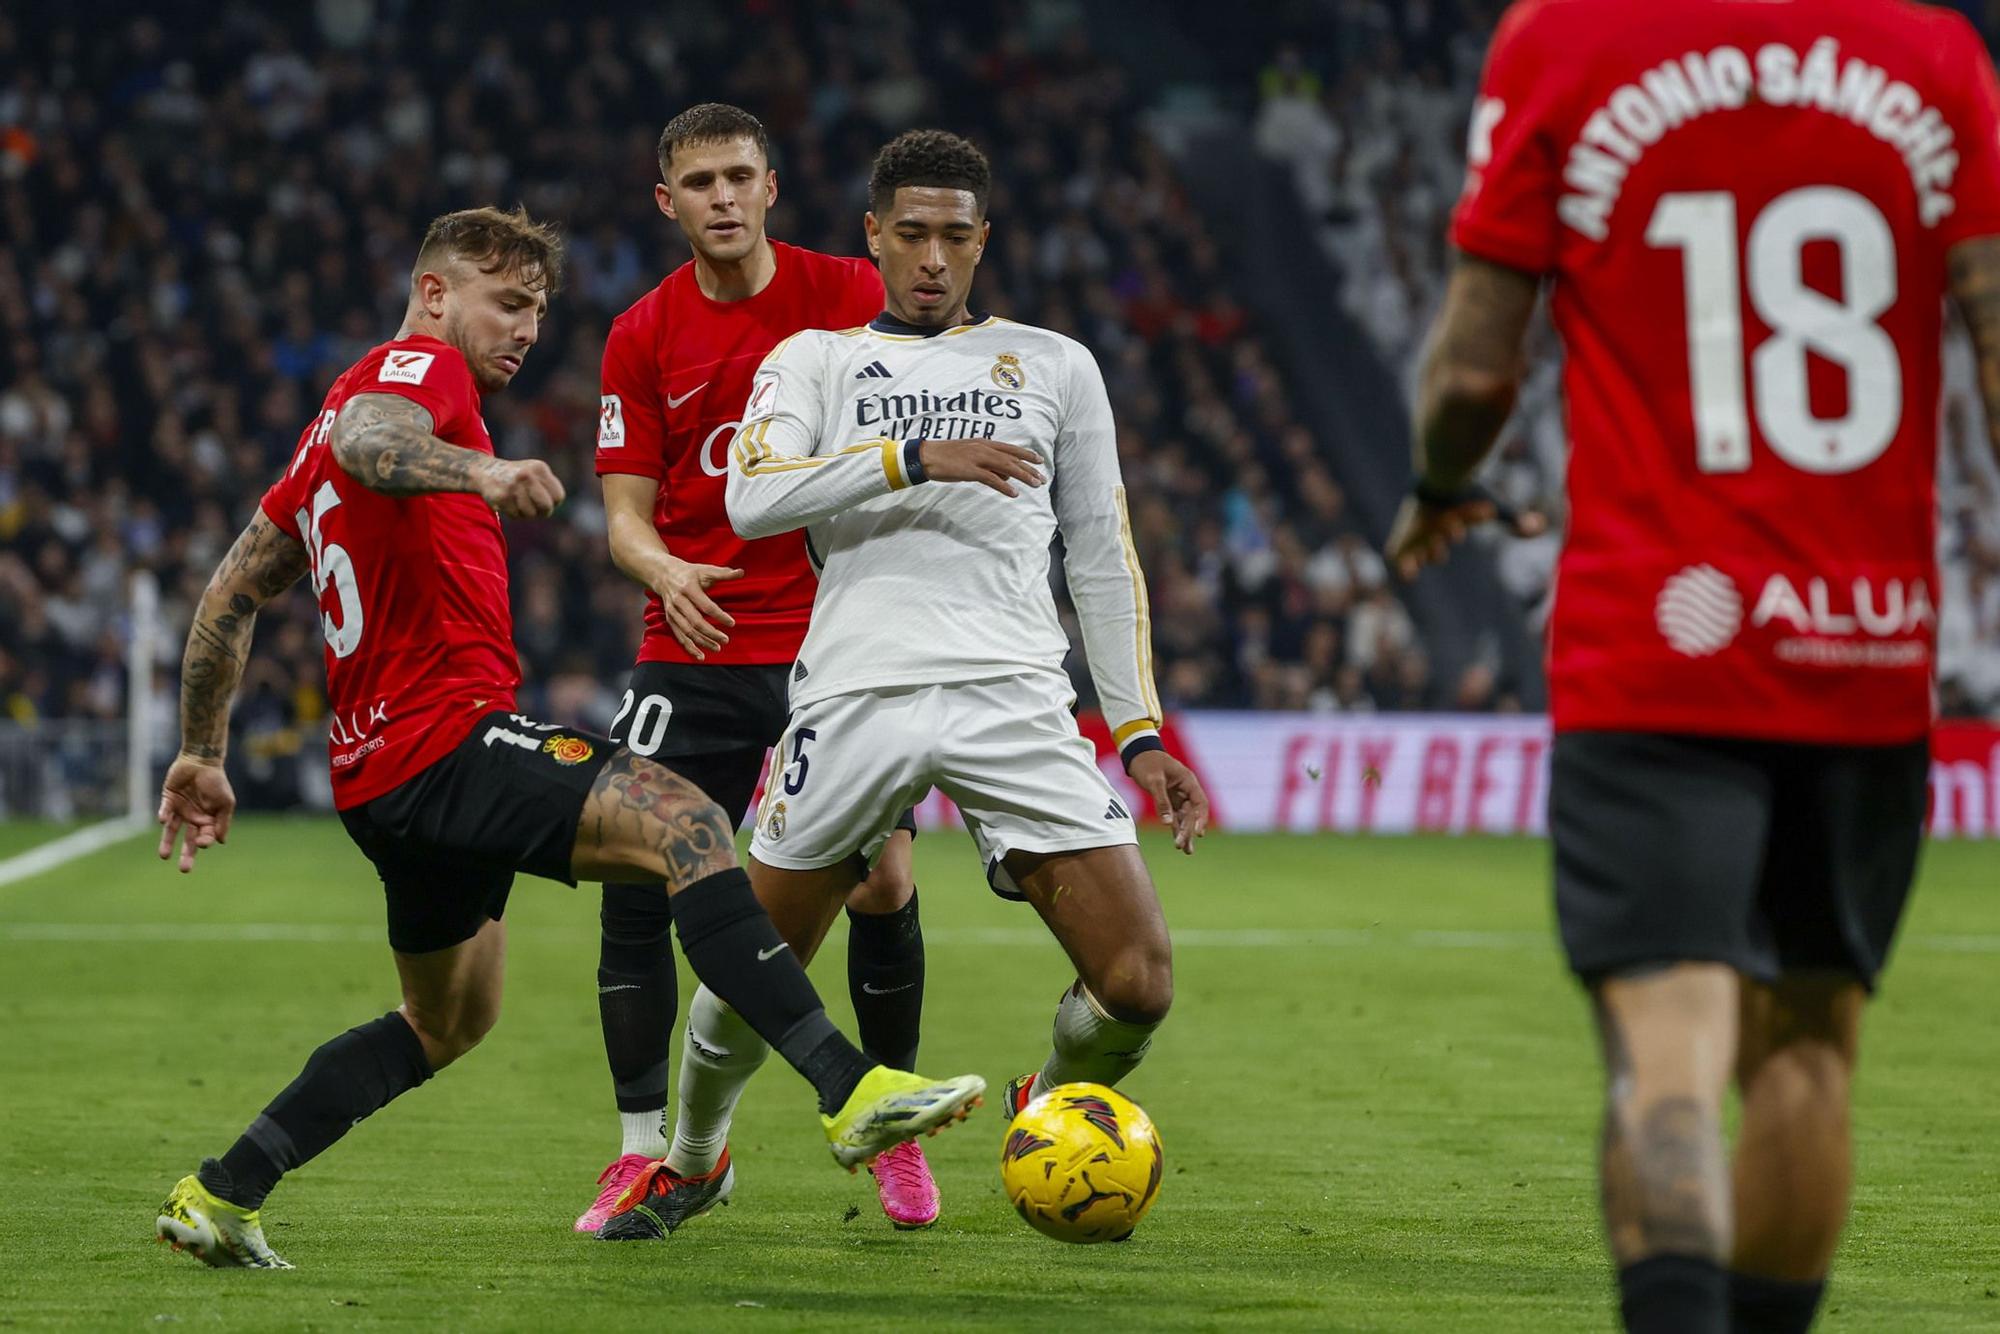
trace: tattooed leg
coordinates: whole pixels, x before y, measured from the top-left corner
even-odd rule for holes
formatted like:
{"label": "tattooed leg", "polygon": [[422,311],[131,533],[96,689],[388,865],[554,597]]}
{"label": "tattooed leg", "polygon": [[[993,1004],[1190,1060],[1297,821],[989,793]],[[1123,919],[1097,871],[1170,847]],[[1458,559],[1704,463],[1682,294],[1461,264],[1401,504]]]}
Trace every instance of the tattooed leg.
{"label": "tattooed leg", "polygon": [[1641,976],[1607,979],[1594,997],[1607,1069],[1607,1092],[1602,1144],[1602,1199],[1611,1250],[1621,1267],[1659,1255],[1693,1256],[1721,1262],[1729,1257],[1730,1191],[1720,1125],[1721,1100],[1731,1072],[1737,1037],[1737,977],[1731,969],[1714,964],[1684,964]]}
{"label": "tattooed leg", "polygon": [[580,821],[571,871],[579,880],[665,881],[675,925],[691,968],[702,983],[815,1087],[823,1114],[842,1107],[872,1065],[830,1022],[799,958],[758,903],[746,874],[737,867],[732,831],[723,809],[687,780],[620,747],[592,787]]}
{"label": "tattooed leg", "polygon": [[708,876],[737,867],[734,843],[726,813],[694,784],[665,768],[620,747],[598,777],[585,803],[573,856],[573,873],[579,880],[666,881],[670,896]]}

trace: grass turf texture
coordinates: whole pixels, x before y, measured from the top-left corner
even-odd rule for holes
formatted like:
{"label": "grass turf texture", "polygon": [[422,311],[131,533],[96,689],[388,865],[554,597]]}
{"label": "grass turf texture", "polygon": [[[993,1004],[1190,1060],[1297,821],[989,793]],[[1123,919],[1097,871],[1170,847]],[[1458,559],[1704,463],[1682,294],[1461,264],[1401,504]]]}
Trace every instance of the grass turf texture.
{"label": "grass turf texture", "polygon": [[[1534,841],[1211,837],[1190,862],[1148,843],[1178,945],[1176,1013],[1128,1090],[1161,1125],[1169,1168],[1159,1206],[1129,1245],[1069,1249],[1018,1222],[997,1189],[1002,1120],[991,1106],[927,1145],[945,1196],[944,1221],[930,1233],[895,1234],[878,1212],[869,1178],[839,1174],[819,1138],[808,1088],[774,1060],[746,1095],[735,1137],[737,1202],[659,1244],[604,1245],[568,1232],[617,1142],[593,996],[596,894],[522,878],[513,897],[508,1011],[486,1047],[367,1123],[279,1188],[266,1210],[268,1235],[298,1273],[212,1272],[151,1242],[153,1210],[174,1179],[225,1145],[323,1038],[391,1008],[395,988],[371,874],[332,821],[248,819],[186,879],[170,873],[142,838],[0,891],[0,1166],[8,1188],[0,1327],[604,1329],[645,1317],[697,1329],[1012,1327],[1087,1322],[1118,1327],[1403,1330],[1610,1328],[1613,1308],[1593,1199],[1597,1071],[1583,1007],[1549,942],[1545,849]],[[1992,1329],[2000,1319],[2000,1181],[1989,1136],[2000,1075],[1991,1058],[2000,850],[1940,844],[1929,851],[1914,913],[1868,1031],[1858,1119],[1859,1195],[1823,1330]],[[922,1068],[1004,1079],[1042,1059],[1053,1002],[1070,975],[1029,910],[990,897],[961,834],[919,840],[930,968]],[[814,972],[837,1018],[848,1021],[839,927]]]}

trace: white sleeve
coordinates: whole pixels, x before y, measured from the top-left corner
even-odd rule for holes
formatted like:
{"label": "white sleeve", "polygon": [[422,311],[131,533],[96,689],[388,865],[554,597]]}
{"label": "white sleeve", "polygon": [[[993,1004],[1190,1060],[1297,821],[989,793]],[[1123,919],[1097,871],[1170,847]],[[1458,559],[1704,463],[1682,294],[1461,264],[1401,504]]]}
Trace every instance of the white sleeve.
{"label": "white sleeve", "polygon": [[1104,716],[1122,753],[1135,741],[1158,735],[1162,714],[1154,682],[1148,595],[1133,539],[1117,456],[1115,424],[1101,373],[1087,350],[1072,345],[1067,362],[1069,383],[1055,445],[1054,504],[1063,546],[1067,585],[1081,624],[1086,655]]}
{"label": "white sleeve", "polygon": [[818,343],[794,337],[775,347],[759,368],[734,445],[724,500],[732,528],[743,538],[754,539],[801,528],[863,502],[909,486],[920,473],[908,465],[909,444],[884,438],[852,446],[816,458],[825,419],[827,358]]}

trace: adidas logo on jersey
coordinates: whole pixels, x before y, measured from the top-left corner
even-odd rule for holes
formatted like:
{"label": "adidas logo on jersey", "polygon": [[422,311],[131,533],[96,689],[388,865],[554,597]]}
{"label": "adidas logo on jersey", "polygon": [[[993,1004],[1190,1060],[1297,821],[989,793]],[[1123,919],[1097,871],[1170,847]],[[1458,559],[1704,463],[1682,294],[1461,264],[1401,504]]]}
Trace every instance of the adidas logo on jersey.
{"label": "adidas logo on jersey", "polygon": [[1121,803],[1114,798],[1110,802],[1103,818],[1107,820],[1129,820],[1131,816]]}
{"label": "adidas logo on jersey", "polygon": [[856,374],[855,378],[893,378],[891,373],[879,360],[870,363]]}

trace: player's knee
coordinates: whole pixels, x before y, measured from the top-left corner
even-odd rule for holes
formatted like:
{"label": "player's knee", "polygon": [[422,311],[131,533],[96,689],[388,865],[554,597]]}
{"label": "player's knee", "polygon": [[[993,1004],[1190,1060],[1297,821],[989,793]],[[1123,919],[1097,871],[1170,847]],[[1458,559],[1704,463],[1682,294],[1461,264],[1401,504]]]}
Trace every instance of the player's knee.
{"label": "player's knee", "polygon": [[654,854],[657,858],[658,877],[677,890],[737,865],[730,819],[719,804],[705,797],[681,801],[668,817],[655,819]]}
{"label": "player's knee", "polygon": [[888,867],[879,864],[850,894],[847,901],[849,907],[858,913],[880,915],[895,912],[908,902],[915,890],[913,879],[902,868]]}
{"label": "player's knee", "polygon": [[1173,1000],[1173,982],[1170,950],[1162,943],[1136,943],[1120,950],[1100,977],[1090,984],[1091,993],[1108,1016],[1124,1023],[1142,1025],[1158,1024],[1167,1016]]}
{"label": "player's knee", "polygon": [[667,896],[662,886],[656,884],[606,884],[603,888],[600,916],[601,929],[605,940],[614,944],[634,946],[666,942],[670,934],[672,918]]}
{"label": "player's knee", "polygon": [[460,995],[438,1002],[422,1003],[407,997],[402,1010],[418,1037],[433,1069],[441,1069],[476,1047],[496,1027],[500,1013],[500,998],[496,995]]}

